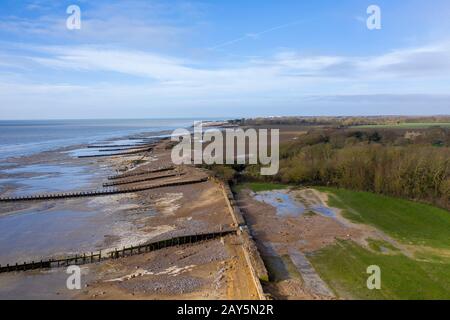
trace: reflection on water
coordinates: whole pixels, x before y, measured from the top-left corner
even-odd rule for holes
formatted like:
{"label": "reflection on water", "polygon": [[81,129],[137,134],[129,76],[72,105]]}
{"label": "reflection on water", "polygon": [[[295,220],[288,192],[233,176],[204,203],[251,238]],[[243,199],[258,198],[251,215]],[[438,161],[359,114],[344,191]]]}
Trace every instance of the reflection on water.
{"label": "reflection on water", "polygon": [[77,190],[89,184],[92,179],[100,175],[107,175],[101,169],[97,169],[95,173],[90,172],[85,168],[78,166],[52,165],[45,165],[38,164],[34,165],[30,165],[18,168],[6,169],[0,170],[0,173],[8,177],[0,179],[0,185],[12,184],[19,187],[8,195],[15,196],[30,195],[38,193],[51,192],[64,192],[72,190]]}
{"label": "reflection on water", "polygon": [[291,198],[289,194],[279,191],[268,191],[264,192],[259,192],[255,195],[255,199],[261,202],[266,203],[276,208],[276,213],[280,216],[299,216],[305,212],[305,207],[300,203]]}
{"label": "reflection on water", "polygon": [[321,205],[314,205],[310,208],[315,212],[321,214],[328,217],[336,217],[336,212],[331,208]]}
{"label": "reflection on water", "polygon": [[[67,152],[71,157],[89,156],[105,154],[112,154],[126,152],[128,148],[130,148],[133,146],[140,147],[138,146],[145,142],[143,139],[121,139],[117,140],[94,143],[94,146],[98,145],[107,146],[116,149],[123,149],[121,150],[104,152],[100,151],[107,148],[97,148],[93,147],[89,148],[81,148],[73,150]],[[126,145],[126,147],[118,147],[116,146]]]}
{"label": "reflection on water", "polygon": [[307,211],[311,211],[318,214],[328,217],[334,218],[336,217],[336,213],[333,208],[330,208],[321,204],[311,204],[306,206],[302,203],[296,200],[292,194],[288,192],[284,191],[265,191],[263,192],[259,192],[254,194],[254,198],[258,201],[268,204],[276,208],[277,215],[282,216],[286,216],[295,217],[301,215]]}
{"label": "reflection on water", "polygon": [[163,131],[172,131],[177,128],[184,128],[192,125],[194,121],[186,119],[138,119],[134,120],[48,120],[0,121],[0,159],[29,155],[40,152],[75,145],[91,143],[132,135],[144,133],[155,133]]}
{"label": "reflection on water", "polygon": [[54,211],[46,210],[41,212],[30,211],[23,213],[4,216],[0,217],[0,264],[18,262],[52,256],[56,253],[63,253],[72,252],[89,251],[103,240],[104,234],[101,229],[101,222],[106,222],[106,217],[92,212],[86,212],[66,210],[62,211]]}

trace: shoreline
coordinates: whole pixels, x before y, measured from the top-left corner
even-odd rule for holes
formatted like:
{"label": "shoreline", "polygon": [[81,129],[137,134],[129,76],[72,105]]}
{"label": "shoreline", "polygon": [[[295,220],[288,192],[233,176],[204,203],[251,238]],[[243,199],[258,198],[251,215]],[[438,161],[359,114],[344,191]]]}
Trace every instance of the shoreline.
{"label": "shoreline", "polygon": [[[47,297],[51,299],[69,298],[88,299],[125,299],[138,297],[144,299],[212,298],[217,299],[256,299],[258,296],[238,235],[228,235],[217,239],[193,244],[167,248],[157,251],[120,259],[85,265],[81,267],[86,277],[83,289],[78,293],[67,292],[64,282],[54,280],[62,277],[63,268],[46,271],[27,271],[0,275],[0,297],[30,296],[29,298]],[[112,202],[114,195],[89,199],[79,199],[44,201],[44,204],[52,202],[63,206],[80,207],[86,202],[95,204],[104,211],[110,208],[123,217],[128,220],[128,227],[122,227],[119,239],[114,236],[104,239],[103,243],[117,247],[133,245],[191,234],[205,233],[234,225],[219,183],[207,179],[204,183],[165,187],[137,192]],[[159,167],[170,162],[170,153],[172,144],[169,139],[160,139],[151,152],[144,152],[145,160],[133,166],[133,161],[142,160],[141,154],[130,158],[121,156],[91,160],[110,166],[116,173],[144,170]],[[183,172],[185,175],[162,178],[157,182],[173,182],[211,176],[206,170],[187,165],[175,167],[176,172]],[[41,290],[31,293],[27,290],[34,282],[43,280],[46,284],[45,293]],[[152,184],[152,182],[141,181],[130,184],[136,186]],[[193,252],[189,255],[184,254],[185,250]],[[118,282],[111,279],[123,279]],[[155,287],[156,278],[159,284]],[[176,262],[177,268],[173,269]]]}

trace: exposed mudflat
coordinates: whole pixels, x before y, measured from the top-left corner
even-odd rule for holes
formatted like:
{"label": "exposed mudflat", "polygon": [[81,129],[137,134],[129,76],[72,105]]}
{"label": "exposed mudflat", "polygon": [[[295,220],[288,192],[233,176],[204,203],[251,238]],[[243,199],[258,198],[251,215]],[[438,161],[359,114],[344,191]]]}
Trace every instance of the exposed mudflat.
{"label": "exposed mudflat", "polygon": [[[113,196],[21,203],[9,203],[1,209],[2,218],[9,219],[3,225],[12,228],[9,233],[5,231],[1,244],[6,247],[0,256],[6,262],[16,259],[20,261],[64,255],[70,253],[86,253],[101,249],[105,251],[185,235],[215,232],[232,225],[233,221],[220,185],[212,180],[201,183],[167,187]],[[90,299],[206,299],[254,299],[258,297],[250,276],[239,238],[235,235],[220,239],[179,247],[174,247],[140,255],[82,266],[83,289],[72,291],[66,288],[67,275],[64,268],[48,270],[0,274],[0,298],[59,299],[69,298]],[[106,174],[118,174],[131,171],[143,171],[170,165],[170,141],[162,140],[151,153],[131,156],[93,159],[87,158],[91,166],[101,165],[108,168],[104,175],[86,183],[81,187],[98,188],[106,179]],[[181,172],[185,175],[158,179],[154,181],[132,183],[132,187],[193,179],[205,177],[209,174],[192,166],[180,166],[170,172]],[[9,241],[8,234],[11,239],[22,239],[16,245]],[[35,236],[32,242],[27,234]],[[14,186],[8,192],[13,192]]]}

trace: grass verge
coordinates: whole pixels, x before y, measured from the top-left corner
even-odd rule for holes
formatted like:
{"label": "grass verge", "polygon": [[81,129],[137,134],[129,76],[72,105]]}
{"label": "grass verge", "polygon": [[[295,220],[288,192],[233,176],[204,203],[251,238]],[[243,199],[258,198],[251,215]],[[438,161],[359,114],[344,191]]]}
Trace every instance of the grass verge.
{"label": "grass verge", "polygon": [[[448,279],[450,272],[450,263],[443,263],[416,261],[401,254],[389,255],[374,253],[358,245],[352,241],[342,241],[318,251],[308,257],[316,270],[339,297],[353,299],[450,299],[450,283]],[[378,265],[381,270],[381,290],[368,290],[366,283],[369,276],[366,272],[369,265]]]}
{"label": "grass verge", "polygon": [[366,192],[359,192],[342,189],[328,188],[316,188],[330,194],[328,205],[342,209],[343,215],[354,222],[368,224],[378,228],[393,237],[407,244],[421,245],[439,248],[450,248],[450,212],[430,205],[415,202]]}

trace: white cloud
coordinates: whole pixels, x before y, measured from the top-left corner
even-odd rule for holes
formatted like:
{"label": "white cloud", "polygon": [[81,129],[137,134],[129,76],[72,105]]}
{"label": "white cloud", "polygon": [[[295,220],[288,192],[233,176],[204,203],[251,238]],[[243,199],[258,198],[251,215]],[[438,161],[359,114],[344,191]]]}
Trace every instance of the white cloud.
{"label": "white cloud", "polygon": [[418,78],[442,76],[447,77],[450,72],[450,45],[446,44],[397,50],[377,56],[358,57],[346,56],[304,56],[292,51],[283,51],[274,56],[255,60],[241,61],[233,66],[218,68],[207,68],[199,61],[185,59],[142,51],[124,50],[102,47],[83,46],[65,47],[46,47],[34,48],[40,52],[32,60],[47,67],[76,70],[116,72],[133,76],[146,77],[164,82],[200,84],[205,83],[214,83],[220,81],[230,81],[255,80],[255,85],[266,80],[280,80],[284,78],[306,78],[310,80],[315,77],[325,79],[342,78],[340,79],[378,80],[382,78],[398,78],[400,82],[405,76]]}
{"label": "white cloud", "polygon": [[[376,56],[357,57],[349,56],[303,55],[293,51],[286,50],[265,58],[254,59],[220,67],[207,67],[202,61],[175,57],[145,51],[129,50],[99,46],[54,46],[36,47],[30,46],[22,48],[26,53],[22,57],[16,55],[12,61],[17,65],[38,70],[39,75],[45,79],[45,73],[58,72],[60,81],[34,81],[0,76],[0,98],[5,106],[28,108],[32,105],[55,110],[58,105],[65,105],[65,112],[80,112],[78,106],[93,117],[109,109],[121,113],[120,106],[129,105],[128,111],[138,117],[138,110],[153,110],[160,108],[166,113],[177,108],[201,108],[216,107],[215,114],[222,110],[233,110],[237,112],[246,107],[294,106],[319,106],[372,105],[384,106],[387,110],[408,105],[425,106],[427,101],[438,110],[442,110],[450,98],[446,95],[450,82],[450,46],[446,43],[415,48],[400,49]],[[109,80],[111,73],[136,78],[134,84],[126,81],[122,84]],[[89,85],[82,80],[89,79],[91,73],[100,78],[98,83]],[[5,107],[0,117],[7,117],[9,107]],[[67,74],[61,79],[61,73]],[[3,56],[8,57],[7,51]]]}
{"label": "white cloud", "polygon": [[170,15],[182,14],[187,17],[200,14],[200,8],[192,4],[182,3],[178,5],[152,1],[137,1],[129,0],[116,2],[104,1],[91,2],[87,5],[80,2],[82,25],[80,30],[69,30],[65,27],[68,16],[62,3],[57,4],[53,1],[34,1],[25,6],[28,10],[33,11],[36,16],[28,18],[13,16],[0,16],[0,32],[9,36],[14,35],[20,38],[32,39],[32,41],[80,44],[80,43],[119,44],[126,47],[155,48],[177,47],[180,42],[194,32],[196,23],[182,23],[178,20],[172,20],[163,17]]}

